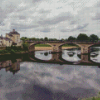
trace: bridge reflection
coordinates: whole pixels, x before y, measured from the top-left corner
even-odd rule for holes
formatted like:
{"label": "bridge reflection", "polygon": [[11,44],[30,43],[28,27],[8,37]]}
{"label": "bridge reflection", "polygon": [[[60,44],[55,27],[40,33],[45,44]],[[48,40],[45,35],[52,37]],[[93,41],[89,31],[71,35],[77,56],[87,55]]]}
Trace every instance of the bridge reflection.
{"label": "bridge reflection", "polygon": [[[100,61],[98,61],[100,57],[99,53],[98,55],[90,56],[92,55],[80,55],[74,52],[75,53],[71,52],[73,53],[70,52],[70,54],[68,54],[67,53],[69,53],[69,51],[67,52],[50,54],[50,52],[42,52],[42,55],[41,53],[40,54],[38,59],[35,55],[35,52],[28,54],[19,56],[17,55],[19,57],[13,56],[15,57],[11,58],[8,56],[8,58],[5,56],[0,58],[0,70],[5,69],[6,72],[8,72],[8,71],[14,74],[18,72],[20,69],[20,62],[25,62],[23,61],[27,62],[26,61],[30,62],[34,62],[49,63],[53,63],[63,65],[63,64],[74,65],[83,65],[98,66],[100,69]],[[65,58],[70,57],[70,58],[72,57],[73,58],[77,56],[78,60],[69,60],[64,58],[63,55],[65,55],[67,57]],[[42,58],[44,55],[46,58],[45,60],[43,59]],[[97,61],[96,61],[92,59],[97,59]],[[43,56],[40,58],[41,55]],[[46,59],[48,58],[49,56],[49,59]],[[66,54],[66,55],[64,54],[66,53]],[[71,54],[71,56],[69,55]]]}
{"label": "bridge reflection", "polygon": [[[63,57],[63,53],[54,53],[50,54],[47,52],[46,56],[49,55],[51,55],[51,58],[47,60],[46,58],[45,60],[40,58],[41,57],[36,57],[35,54],[35,52],[29,54],[29,58],[33,61],[41,62],[46,63],[55,63],[62,64],[66,64],[77,65],[75,64],[80,65],[100,65],[100,62],[96,62],[91,59],[92,57],[90,54],[86,55],[80,55],[76,53],[70,52],[70,54],[66,54],[68,55],[66,57],[65,53]],[[70,59],[69,61],[69,58],[74,58],[74,60],[72,60]],[[45,52],[44,55],[45,57]],[[96,54],[95,57],[97,56]]]}

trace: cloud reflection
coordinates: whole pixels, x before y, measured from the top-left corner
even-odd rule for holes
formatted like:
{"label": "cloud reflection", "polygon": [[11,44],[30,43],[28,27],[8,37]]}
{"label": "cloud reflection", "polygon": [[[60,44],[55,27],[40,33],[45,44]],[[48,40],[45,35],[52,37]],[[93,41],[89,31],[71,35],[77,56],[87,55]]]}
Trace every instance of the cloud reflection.
{"label": "cloud reflection", "polygon": [[16,74],[14,76],[10,74],[9,73],[5,74],[5,78],[2,78],[1,81],[5,83],[0,89],[2,91],[1,96],[4,100],[41,100],[47,100],[48,97],[49,99],[50,100],[55,100],[53,99],[62,100],[60,99],[69,100],[77,100],[77,98],[82,97],[88,97],[92,95],[95,95],[99,90],[100,92],[100,83],[99,79],[100,75],[100,69],[95,66],[95,67],[86,66],[64,65],[60,66],[59,64],[51,64],[31,62],[23,62],[25,63],[20,63],[20,71]]}

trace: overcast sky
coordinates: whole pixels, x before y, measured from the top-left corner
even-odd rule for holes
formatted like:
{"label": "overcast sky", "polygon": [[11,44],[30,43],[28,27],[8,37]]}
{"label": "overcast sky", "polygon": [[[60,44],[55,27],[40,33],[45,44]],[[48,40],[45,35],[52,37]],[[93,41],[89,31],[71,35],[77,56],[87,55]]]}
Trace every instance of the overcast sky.
{"label": "overcast sky", "polygon": [[22,36],[42,38],[46,37],[51,38],[67,38],[71,35],[77,37],[78,34],[81,33],[86,33],[87,35],[94,34],[100,36],[100,0],[0,0],[0,35],[1,33],[4,37],[6,33],[8,33],[14,29],[18,32],[19,32],[22,38]]}

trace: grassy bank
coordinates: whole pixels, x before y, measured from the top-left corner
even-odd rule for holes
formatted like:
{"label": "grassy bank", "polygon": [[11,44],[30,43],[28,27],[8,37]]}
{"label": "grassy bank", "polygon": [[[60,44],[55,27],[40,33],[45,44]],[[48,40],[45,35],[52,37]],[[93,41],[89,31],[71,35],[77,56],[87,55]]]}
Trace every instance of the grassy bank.
{"label": "grassy bank", "polygon": [[35,47],[52,47],[50,45],[46,44],[36,44]]}
{"label": "grassy bank", "polygon": [[20,48],[22,47],[10,46],[12,47],[7,47],[3,50],[0,50],[0,55],[11,54],[15,54],[24,53],[28,51],[28,49]]}

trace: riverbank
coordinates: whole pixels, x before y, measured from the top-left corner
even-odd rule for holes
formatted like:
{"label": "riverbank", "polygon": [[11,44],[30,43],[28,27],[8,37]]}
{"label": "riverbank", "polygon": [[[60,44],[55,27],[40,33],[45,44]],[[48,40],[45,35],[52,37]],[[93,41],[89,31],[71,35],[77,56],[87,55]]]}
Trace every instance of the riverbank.
{"label": "riverbank", "polygon": [[22,51],[24,52],[20,52],[10,53],[1,53],[0,55],[6,55],[17,54],[25,54],[29,52],[27,51]]}
{"label": "riverbank", "polygon": [[[52,47],[35,47],[35,50],[37,51],[40,50],[38,51],[45,50],[52,50]],[[67,46],[69,47],[65,46],[67,47],[62,47],[63,50],[66,49],[79,48],[75,46],[69,46],[71,47]]]}
{"label": "riverbank", "polygon": [[[0,55],[4,55],[17,54],[24,54],[29,52],[27,51],[21,51],[23,50],[18,51],[14,50],[13,52],[9,51],[9,52],[6,50],[2,50],[2,53],[1,51]],[[35,51],[50,50],[52,50],[52,47],[44,47],[40,46],[42,47],[35,47]],[[77,48],[79,47],[73,46],[67,46],[69,47],[65,46],[67,47],[62,47],[63,50],[68,49]]]}

